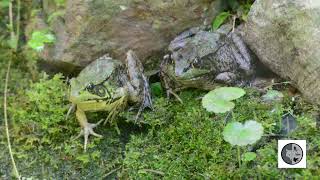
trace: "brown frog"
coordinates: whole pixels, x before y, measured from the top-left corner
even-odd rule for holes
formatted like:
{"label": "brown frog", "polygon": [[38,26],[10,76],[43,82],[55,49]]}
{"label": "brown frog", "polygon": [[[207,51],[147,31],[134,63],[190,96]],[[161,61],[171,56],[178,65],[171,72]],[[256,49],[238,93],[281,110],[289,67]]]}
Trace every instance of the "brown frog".
{"label": "brown frog", "polygon": [[166,55],[161,66],[161,73],[162,79],[169,93],[174,94],[174,91],[186,88],[198,88],[208,90],[213,89],[217,83],[221,83],[231,85],[237,85],[242,84],[251,78],[254,73],[254,69],[255,65],[254,56],[242,40],[242,39],[238,30],[233,31],[231,25],[225,24],[217,30],[212,32],[206,31],[198,27],[189,29],[178,36],[169,44],[169,55]]}

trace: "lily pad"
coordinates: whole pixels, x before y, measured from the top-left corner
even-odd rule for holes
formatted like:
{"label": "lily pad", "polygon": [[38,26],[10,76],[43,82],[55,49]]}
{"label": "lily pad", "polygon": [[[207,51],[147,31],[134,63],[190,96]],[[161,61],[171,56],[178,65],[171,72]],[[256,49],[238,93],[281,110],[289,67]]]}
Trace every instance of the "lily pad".
{"label": "lily pad", "polygon": [[202,99],[202,105],[207,111],[217,113],[224,113],[233,109],[235,105],[233,102],[229,102],[232,100],[237,99],[241,97],[246,93],[243,89],[235,87],[222,87],[211,91],[205,95]]}
{"label": "lily pad", "polygon": [[256,160],[256,153],[252,152],[247,152],[243,154],[242,157],[242,161],[246,162],[253,161],[255,158]]}
{"label": "lily pad", "polygon": [[243,124],[239,122],[234,122],[226,124],[228,125],[224,128],[223,135],[224,139],[232,145],[236,145],[243,146],[250,144],[253,144],[260,139],[263,133],[263,128],[261,124],[255,121],[251,120],[250,120],[248,121],[247,121]]}

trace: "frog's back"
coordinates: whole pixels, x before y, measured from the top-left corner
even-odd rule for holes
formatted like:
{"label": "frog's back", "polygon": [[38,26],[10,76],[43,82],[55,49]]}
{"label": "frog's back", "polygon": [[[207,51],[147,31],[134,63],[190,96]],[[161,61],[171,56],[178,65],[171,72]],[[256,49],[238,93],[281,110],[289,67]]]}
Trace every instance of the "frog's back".
{"label": "frog's back", "polygon": [[94,61],[83,69],[80,73],[77,78],[78,82],[79,82],[85,86],[89,83],[95,84],[99,84],[104,81],[109,77],[110,77],[115,70],[122,65],[120,61],[113,59],[110,57],[106,55],[105,55]]}

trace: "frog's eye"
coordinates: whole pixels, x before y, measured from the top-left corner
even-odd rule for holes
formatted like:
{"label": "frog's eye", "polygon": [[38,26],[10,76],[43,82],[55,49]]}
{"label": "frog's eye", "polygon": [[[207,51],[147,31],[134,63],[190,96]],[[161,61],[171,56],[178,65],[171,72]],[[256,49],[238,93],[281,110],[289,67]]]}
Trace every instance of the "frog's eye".
{"label": "frog's eye", "polygon": [[90,83],[86,86],[85,90],[86,90],[91,93],[94,94],[94,90],[95,86],[91,83]]}
{"label": "frog's eye", "polygon": [[86,87],[87,90],[92,90],[94,87],[95,86],[91,83],[89,83]]}
{"label": "frog's eye", "polygon": [[99,95],[97,96],[103,97],[107,94],[106,93],[105,89],[103,85],[98,85],[94,87],[94,94]]}

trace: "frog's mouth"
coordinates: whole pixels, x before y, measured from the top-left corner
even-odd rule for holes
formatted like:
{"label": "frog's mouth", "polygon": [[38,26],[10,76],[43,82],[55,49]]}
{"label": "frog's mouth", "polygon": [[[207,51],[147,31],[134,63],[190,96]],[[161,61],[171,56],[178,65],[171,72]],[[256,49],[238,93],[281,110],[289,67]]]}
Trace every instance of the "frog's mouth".
{"label": "frog's mouth", "polygon": [[208,74],[210,71],[211,70],[201,69],[196,68],[192,68],[190,69],[185,72],[184,72],[177,76],[177,79],[184,80],[189,80],[200,77],[201,76]]}

